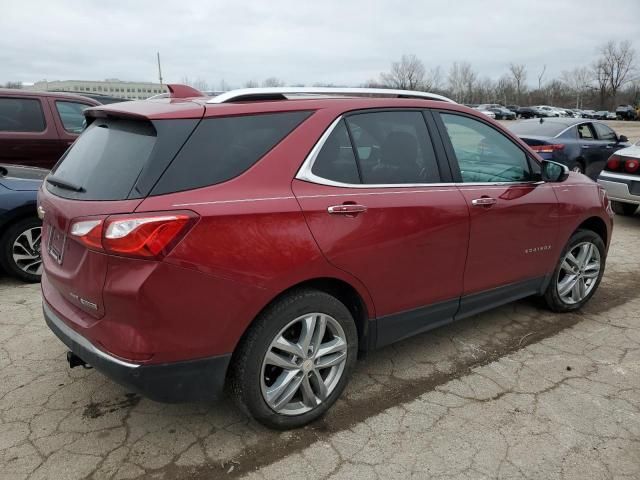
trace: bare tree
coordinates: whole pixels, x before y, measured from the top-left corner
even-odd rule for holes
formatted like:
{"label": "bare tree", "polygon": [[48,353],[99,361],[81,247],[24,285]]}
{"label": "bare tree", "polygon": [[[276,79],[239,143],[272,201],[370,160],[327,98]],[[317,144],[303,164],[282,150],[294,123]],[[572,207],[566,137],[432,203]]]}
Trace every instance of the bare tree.
{"label": "bare tree", "polygon": [[269,77],[262,82],[262,86],[265,87],[280,87],[284,86],[284,81],[281,80],[276,77]]}
{"label": "bare tree", "polygon": [[538,90],[541,90],[542,88],[542,80],[545,74],[547,67],[546,63],[544,66],[543,64],[543,68],[539,75],[537,76],[538,80]]}
{"label": "bare tree", "polygon": [[22,82],[12,81],[8,81],[4,86],[4,88],[13,89],[21,89],[22,87]]}
{"label": "bare tree", "polygon": [[562,82],[563,82],[574,92],[576,100],[576,108],[581,108],[582,100],[583,96],[588,89],[593,78],[592,73],[587,67],[577,67],[570,71],[563,71],[560,78]]}
{"label": "bare tree", "polygon": [[466,102],[470,102],[477,79],[477,75],[469,62],[454,62],[449,71],[448,78],[448,82],[451,93],[455,100],[462,103]]}
{"label": "bare tree", "polygon": [[425,77],[423,84],[423,89],[426,91],[438,91],[442,89],[442,73],[439,65],[435,67],[430,69],[428,73]]}
{"label": "bare tree", "polygon": [[527,74],[526,69],[524,64],[509,63],[509,70],[513,78],[514,83],[516,91],[516,100],[519,104],[521,100],[521,96],[526,87],[526,82]]}
{"label": "bare tree", "polygon": [[380,77],[383,84],[387,87],[408,90],[420,90],[424,88],[426,71],[423,63],[414,54],[409,55],[402,55],[400,61],[392,63],[390,72],[386,73],[381,73]]}
{"label": "bare tree", "polygon": [[599,74],[606,78],[607,87],[615,106],[618,90],[632,79],[630,74],[634,68],[635,52],[630,42],[626,40],[618,43],[612,40],[600,47],[600,57],[596,63]]}
{"label": "bare tree", "polygon": [[259,87],[259,83],[257,81],[253,80],[248,80],[250,81],[245,82],[244,87],[247,88],[254,88]]}

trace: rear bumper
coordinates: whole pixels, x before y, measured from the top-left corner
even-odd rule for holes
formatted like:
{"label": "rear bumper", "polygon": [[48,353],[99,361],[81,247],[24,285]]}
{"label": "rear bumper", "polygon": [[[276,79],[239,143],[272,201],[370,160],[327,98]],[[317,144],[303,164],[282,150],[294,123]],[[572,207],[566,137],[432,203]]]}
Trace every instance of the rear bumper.
{"label": "rear bumper", "polygon": [[612,174],[603,172],[598,179],[598,183],[605,189],[610,200],[640,205],[640,179],[637,175],[633,176],[629,175],[612,173]]}
{"label": "rear bumper", "polygon": [[195,360],[149,365],[131,363],[113,356],[100,349],[68,326],[44,301],[43,310],[46,323],[53,332],[73,353],[105,375],[120,384],[155,401],[171,403],[217,399],[222,394],[227,369],[231,358],[230,354]]}

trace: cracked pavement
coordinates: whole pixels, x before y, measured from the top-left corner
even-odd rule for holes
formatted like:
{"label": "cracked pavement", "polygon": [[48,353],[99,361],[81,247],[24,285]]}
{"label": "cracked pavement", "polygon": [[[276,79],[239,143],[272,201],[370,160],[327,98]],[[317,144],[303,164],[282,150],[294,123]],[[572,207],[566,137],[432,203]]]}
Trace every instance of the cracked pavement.
{"label": "cracked pavement", "polygon": [[64,345],[49,331],[42,319],[39,286],[21,284],[0,276],[0,479],[251,478],[373,478],[640,479],[640,253],[638,246],[640,215],[630,218],[617,217],[605,276],[598,292],[583,311],[557,316],[543,309],[534,298],[520,301],[375,351],[359,363],[351,383],[329,416],[307,428],[288,432],[272,432],[249,420],[226,400],[213,404],[164,405],[133,395],[93,370],[67,368]]}

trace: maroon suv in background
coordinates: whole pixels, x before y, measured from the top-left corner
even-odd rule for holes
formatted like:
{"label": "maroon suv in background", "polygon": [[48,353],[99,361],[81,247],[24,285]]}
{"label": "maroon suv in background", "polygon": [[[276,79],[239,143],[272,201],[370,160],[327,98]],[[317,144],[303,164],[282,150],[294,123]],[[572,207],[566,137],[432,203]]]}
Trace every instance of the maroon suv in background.
{"label": "maroon suv in background", "polygon": [[0,89],[0,163],[32,166],[51,169],[57,161],[82,131],[84,119],[82,112],[89,107],[100,105],[98,101],[77,95],[8,89]]}

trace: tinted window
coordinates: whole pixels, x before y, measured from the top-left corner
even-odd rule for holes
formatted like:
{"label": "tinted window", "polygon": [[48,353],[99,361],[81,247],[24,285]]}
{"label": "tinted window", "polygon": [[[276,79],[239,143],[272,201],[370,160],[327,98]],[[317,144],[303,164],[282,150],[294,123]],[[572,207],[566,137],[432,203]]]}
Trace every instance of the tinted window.
{"label": "tinted window", "polygon": [[333,130],[325,142],[321,150],[315,160],[312,169],[312,173],[320,177],[330,180],[343,183],[360,183],[355,156],[353,150],[344,121],[343,119]]}
{"label": "tinted window", "polygon": [[85,126],[85,119],[83,113],[85,109],[89,108],[89,105],[75,102],[63,101],[56,101],[55,103],[59,115],[63,124],[64,129],[72,133],[81,133]]}
{"label": "tinted window", "polygon": [[521,121],[509,126],[509,129],[518,136],[530,135],[550,137],[554,137],[567,128],[568,125],[547,120],[543,120],[542,123],[538,119],[530,121],[528,120]]}
{"label": "tinted window", "polygon": [[526,181],[532,178],[526,154],[507,137],[495,129],[477,120],[465,116],[449,114],[440,114],[445,125],[459,165],[463,182],[507,182]]}
{"label": "tinted window", "polygon": [[27,132],[40,132],[44,131],[46,126],[40,100],[36,99],[12,98],[0,98],[0,131]]}
{"label": "tinted window", "polygon": [[598,139],[608,141],[613,141],[613,142],[617,141],[617,137],[614,131],[605,125],[600,123],[594,123]]}
{"label": "tinted window", "polygon": [[416,111],[405,111],[403,112],[381,112],[350,115],[346,120],[356,148],[363,183],[371,184],[434,183],[440,181],[435,155],[424,119],[421,113]]}
{"label": "tinted window", "polygon": [[578,135],[580,139],[592,140],[595,138],[594,135],[592,128],[590,124],[584,123],[586,124],[581,124],[577,127]]}
{"label": "tinted window", "polygon": [[89,200],[111,200],[127,198],[143,167],[146,163],[157,140],[156,131],[150,123],[125,120],[110,119],[94,121],[76,141],[52,172],[55,177],[83,188],[84,192],[74,192],[48,184],[47,188],[57,195],[72,198],[81,198]]}
{"label": "tinted window", "polygon": [[288,112],[282,113],[237,116],[206,119],[202,121],[187,143],[176,157],[153,190],[152,194],[160,194],[198,188],[224,182],[239,175],[254,164],[285,137],[305,119],[309,116],[310,112]]}

